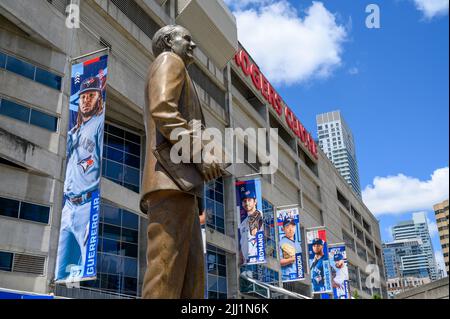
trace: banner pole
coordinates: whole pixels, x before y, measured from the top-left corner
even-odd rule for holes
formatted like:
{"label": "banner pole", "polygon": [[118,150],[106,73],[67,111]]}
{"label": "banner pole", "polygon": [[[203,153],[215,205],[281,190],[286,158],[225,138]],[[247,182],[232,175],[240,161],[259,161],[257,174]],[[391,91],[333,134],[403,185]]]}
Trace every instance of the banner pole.
{"label": "banner pole", "polygon": [[96,54],[100,53],[104,51],[108,51],[109,54],[110,48],[111,47],[105,47],[105,48],[92,52],[86,54],[70,59],[71,62],[82,59],[83,58]]}
{"label": "banner pole", "polygon": [[297,207],[301,206],[297,203],[298,204],[293,204],[280,206],[276,206],[276,210],[286,208],[293,207]]}

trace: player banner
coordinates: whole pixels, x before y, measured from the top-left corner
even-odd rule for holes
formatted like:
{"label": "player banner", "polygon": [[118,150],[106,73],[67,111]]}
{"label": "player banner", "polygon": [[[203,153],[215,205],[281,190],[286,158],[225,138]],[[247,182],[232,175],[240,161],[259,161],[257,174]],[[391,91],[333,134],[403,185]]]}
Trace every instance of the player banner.
{"label": "player banner", "polygon": [[235,185],[236,187],[237,210],[239,221],[239,239],[240,263],[249,265],[254,264],[266,263],[264,228],[262,208],[261,183],[259,179],[243,181],[237,181]]}
{"label": "player banner", "polygon": [[96,279],[96,268],[98,233],[100,206],[100,185],[104,127],[106,94],[107,62],[108,56],[104,55],[79,64],[72,65],[71,82],[71,92],[69,110],[69,120],[67,136],[66,161],[66,171],[64,183],[64,195],[55,276],[56,282],[76,282]]}
{"label": "player banner", "polygon": [[299,209],[297,208],[281,209],[277,209],[277,220],[279,239],[279,249],[280,263],[282,275],[282,281],[284,282],[295,281],[304,279],[304,269],[302,259],[301,237],[300,230]]}
{"label": "player banner", "polygon": [[325,227],[307,231],[306,235],[308,247],[309,267],[311,276],[312,288],[314,294],[332,293],[331,275],[327,244]]}
{"label": "player banner", "polygon": [[345,245],[330,245],[329,250],[329,256],[331,263],[332,284],[333,290],[334,299],[351,299],[349,281],[348,262],[346,254],[346,249]]}

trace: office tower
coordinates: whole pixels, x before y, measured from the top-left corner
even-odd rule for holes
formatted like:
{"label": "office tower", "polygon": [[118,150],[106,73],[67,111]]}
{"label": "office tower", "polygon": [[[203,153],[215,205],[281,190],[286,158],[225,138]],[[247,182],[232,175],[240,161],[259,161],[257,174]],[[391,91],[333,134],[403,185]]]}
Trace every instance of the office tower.
{"label": "office tower", "polygon": [[420,239],[422,243],[422,247],[423,253],[427,256],[428,264],[428,269],[430,277],[432,281],[437,279],[437,273],[433,247],[430,234],[428,229],[428,225],[426,216],[425,212],[413,213],[413,219],[408,221],[404,221],[399,223],[393,227],[392,232],[393,237],[394,241],[410,239]]}
{"label": "office tower", "polygon": [[449,274],[449,199],[433,206],[435,212],[435,216],[438,229],[439,233],[440,241],[444,258],[445,268],[447,275]]}
{"label": "office tower", "polygon": [[353,135],[351,131],[341,115],[340,110],[327,113],[316,115],[317,133],[319,141],[319,146],[335,166],[343,177],[359,197],[361,197],[361,192],[359,174]]}

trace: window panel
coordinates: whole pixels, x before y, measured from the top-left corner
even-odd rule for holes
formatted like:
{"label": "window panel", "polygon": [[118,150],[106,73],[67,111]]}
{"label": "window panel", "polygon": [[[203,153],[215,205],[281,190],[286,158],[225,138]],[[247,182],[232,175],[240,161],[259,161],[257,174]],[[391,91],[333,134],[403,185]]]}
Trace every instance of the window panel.
{"label": "window panel", "polygon": [[6,69],[10,71],[28,78],[32,80],[34,79],[35,67],[32,65],[28,63],[8,55],[6,65]]}
{"label": "window panel", "polygon": [[138,232],[134,230],[124,229],[123,227],[122,232],[122,241],[125,241],[131,243],[138,243]]}
{"label": "window panel", "polygon": [[137,291],[137,279],[128,277],[124,277],[123,290],[124,293],[130,295],[136,295]]}
{"label": "window panel", "polygon": [[120,181],[123,177],[123,166],[117,163],[107,160],[106,172],[106,176],[115,180],[119,180]]}
{"label": "window panel", "polygon": [[[120,251],[120,243],[117,241],[104,238],[103,240],[103,244],[102,248],[104,253],[108,253],[118,255]],[[107,226],[108,225],[105,225],[105,229]]]}
{"label": "window panel", "polygon": [[29,122],[30,110],[29,108],[18,104],[8,100],[2,99],[2,101],[0,109],[0,114],[19,120],[27,123]]}
{"label": "window panel", "polygon": [[139,169],[140,169],[140,158],[136,156],[130,155],[132,154],[125,153],[124,157],[125,157],[124,163],[129,166]]}
{"label": "window panel", "polygon": [[111,224],[119,226],[121,225],[121,213],[120,209],[109,205],[103,205],[102,208],[102,216],[105,223]]}
{"label": "window panel", "polygon": [[3,271],[12,271],[12,266],[13,254],[11,253],[5,252],[1,252],[0,250],[0,270]]}
{"label": "window panel", "polygon": [[56,132],[57,128],[57,118],[41,112],[33,109],[31,111],[30,124],[32,124],[49,130],[53,132]]}
{"label": "window panel", "polygon": [[121,255],[124,256],[135,258],[139,257],[138,256],[138,250],[137,245],[133,244],[126,243],[122,242],[121,245]]}
{"label": "window panel", "polygon": [[138,144],[133,143],[126,140],[124,141],[125,145],[124,147],[126,152],[131,153],[131,154],[139,156],[140,154],[140,145]]}
{"label": "window panel", "polygon": [[128,228],[138,230],[139,224],[139,217],[135,214],[124,210],[122,214],[122,226]]}
{"label": "window panel", "polygon": [[48,71],[38,68],[36,68],[36,70],[35,81],[50,87],[54,89],[59,90],[61,89],[61,77]]}
{"label": "window panel", "polygon": [[138,268],[137,259],[129,258],[124,258],[124,274],[129,277],[136,278],[137,278]]}
{"label": "window panel", "polygon": [[22,219],[48,224],[49,220],[49,218],[50,208],[48,207],[22,202],[21,204],[20,213],[20,218]]}
{"label": "window panel", "polygon": [[139,193],[140,191],[140,190],[139,186],[135,185],[131,185],[131,184],[124,183],[123,186],[128,189],[136,193]]}
{"label": "window panel", "polygon": [[15,200],[3,198],[0,197],[0,215],[5,216],[11,217],[18,218],[19,212],[19,208],[20,202]]}
{"label": "window panel", "polygon": [[105,224],[103,230],[103,237],[115,240],[120,240],[120,227],[119,227],[108,225]]}
{"label": "window panel", "polygon": [[0,52],[0,68],[5,68],[6,60],[6,55],[4,53]]}
{"label": "window panel", "polygon": [[[108,139],[107,140],[108,146],[121,150],[124,150],[124,140],[118,137],[112,135],[108,135]],[[110,127],[112,127],[111,125]]]}
{"label": "window panel", "polygon": [[113,148],[107,147],[106,148],[106,158],[114,161],[119,163],[123,163],[124,157],[124,152]]}
{"label": "window panel", "polygon": [[108,125],[107,132],[108,132],[115,135],[115,136],[123,138],[125,134],[124,130],[121,129],[113,125]]}
{"label": "window panel", "polygon": [[141,144],[141,137],[138,135],[125,131],[125,139],[126,139],[133,142],[137,144]]}
{"label": "window panel", "polygon": [[139,170],[126,166],[124,168],[124,182],[128,184],[135,185],[139,185],[140,181],[139,180]]}

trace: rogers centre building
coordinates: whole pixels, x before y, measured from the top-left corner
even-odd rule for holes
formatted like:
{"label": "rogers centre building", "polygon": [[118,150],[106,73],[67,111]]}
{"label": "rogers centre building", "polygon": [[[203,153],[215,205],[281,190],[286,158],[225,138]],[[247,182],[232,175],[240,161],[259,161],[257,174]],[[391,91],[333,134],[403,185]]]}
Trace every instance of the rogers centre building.
{"label": "rogers centre building", "polygon": [[[2,0],[0,7],[0,289],[77,298],[139,298],[145,267],[147,217],[139,211],[141,177],[145,159],[145,138],[143,117],[145,80],[148,67],[154,59],[151,49],[151,37],[161,26],[178,23],[190,30],[197,45],[196,60],[189,70],[199,92],[208,127],[215,127],[224,132],[225,128],[277,128],[279,168],[275,174],[261,176],[264,216],[274,216],[274,207],[299,203],[302,241],[305,253],[305,229],[325,225],[329,243],[346,243],[351,291],[363,299],[377,295],[387,297],[378,221],[352,190],[313,140],[311,135],[262,73],[256,63],[238,42],[235,17],[221,0]],[[54,274],[62,205],[70,81],[70,59],[110,46],[105,131],[101,186],[102,192],[101,220],[98,253],[98,280],[82,283],[79,289],[54,284]],[[233,175],[205,186],[204,202],[207,213],[208,298],[265,298],[312,297],[309,272],[301,282],[282,283],[277,248],[277,236],[272,218],[265,218],[267,264],[240,269],[237,256],[238,238],[234,184],[237,177],[259,173],[259,164],[244,163],[232,165]],[[80,28],[66,28],[66,7],[72,2],[80,7]],[[379,265],[382,287],[377,288],[365,285],[370,281],[370,265]],[[256,152],[249,144],[248,152]]]}

